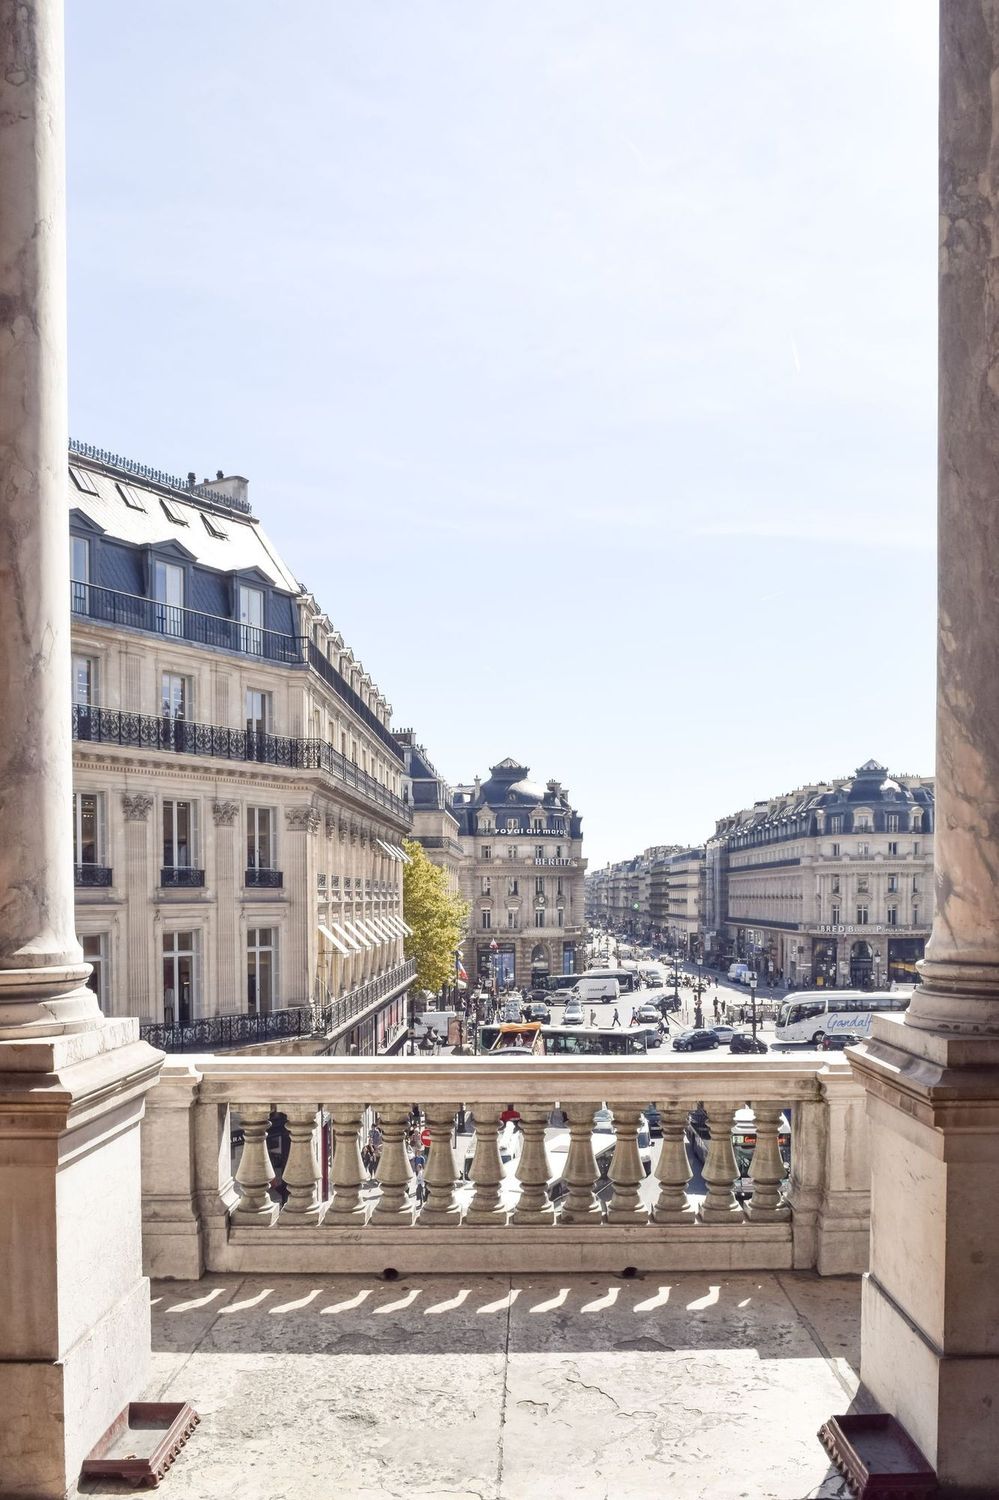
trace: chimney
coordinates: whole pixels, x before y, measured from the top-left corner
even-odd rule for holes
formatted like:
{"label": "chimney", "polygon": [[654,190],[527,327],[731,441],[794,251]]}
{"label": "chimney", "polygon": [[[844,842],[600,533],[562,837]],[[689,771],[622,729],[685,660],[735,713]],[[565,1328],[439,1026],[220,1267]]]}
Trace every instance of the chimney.
{"label": "chimney", "polygon": [[214,491],[226,498],[249,504],[248,493],[248,481],[245,477],[236,475],[226,476],[219,469],[216,479],[211,481],[206,481],[205,487],[210,491]]}
{"label": "chimney", "polygon": [[195,471],[189,471],[187,478],[188,486],[192,488],[196,485],[196,475]]}

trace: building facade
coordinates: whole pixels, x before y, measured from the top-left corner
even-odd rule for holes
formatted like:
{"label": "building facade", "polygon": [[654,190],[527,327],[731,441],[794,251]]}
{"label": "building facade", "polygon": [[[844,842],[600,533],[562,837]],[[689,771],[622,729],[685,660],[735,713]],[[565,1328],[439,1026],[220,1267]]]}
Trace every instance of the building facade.
{"label": "building facade", "polygon": [[355,1025],[357,1050],[372,1051],[404,1022],[402,871],[413,812],[404,797],[405,759],[391,732],[389,704],[318,605],[279,558],[250,509],[247,482],[237,477],[187,483],[84,445],[72,445],[67,483],[73,632],[74,848],[78,930],[104,1012],[177,1027],[222,1015],[260,1016],[377,990]]}
{"label": "building facade", "polygon": [[933,876],[934,791],[932,778],[890,775],[885,767],[871,759],[850,778],[801,788],[718,821],[711,874],[721,882],[715,865],[724,862],[726,897],[714,953],[748,959],[762,975],[798,983],[859,987],[912,981],[932,925],[934,897]]}
{"label": "building facade", "polygon": [[665,938],[672,950],[693,959],[703,956],[703,920],[705,873],[705,850],[702,845],[668,854],[663,860],[666,905]]}
{"label": "building facade", "polygon": [[585,925],[581,818],[558,780],[540,784],[529,779],[529,768],[507,758],[491,769],[489,779],[455,788],[452,806],[459,825],[459,842],[463,853],[462,888],[470,909],[466,964],[471,959],[478,982],[525,985],[544,982],[549,975],[578,972],[584,967]]}
{"label": "building facade", "polygon": [[432,763],[425,748],[417,744],[412,729],[396,730],[395,737],[403,754],[405,775],[402,794],[412,809],[413,820],[410,837],[422,845],[430,861],[444,870],[452,893],[459,894],[461,889],[460,873],[463,857],[458,837],[459,823],[452,807],[453,792]]}

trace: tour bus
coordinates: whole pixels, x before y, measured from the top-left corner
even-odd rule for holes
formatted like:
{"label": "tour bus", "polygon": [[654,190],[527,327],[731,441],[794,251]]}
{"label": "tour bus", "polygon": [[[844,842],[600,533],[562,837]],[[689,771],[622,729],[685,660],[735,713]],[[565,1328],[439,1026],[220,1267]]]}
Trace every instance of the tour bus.
{"label": "tour bus", "polygon": [[[644,1054],[647,1049],[645,1036],[636,1031],[600,1029],[595,1027],[524,1026],[501,1023],[480,1026],[478,1036],[478,1052],[483,1053],[501,1052],[524,1055],[527,1051],[555,1056],[595,1056]],[[523,1034],[528,1031],[532,1033],[530,1040]]]}
{"label": "tour bus", "polygon": [[912,991],[907,988],[892,992],[868,992],[852,990],[799,993],[783,1002],[779,1011],[776,1027],[776,1041],[781,1042],[809,1042],[819,1046],[824,1035],[839,1032],[855,1033],[862,1036],[870,1032],[872,1014],[904,1011],[910,1003]]}
{"label": "tour bus", "polygon": [[570,974],[550,977],[548,983],[549,991],[570,990],[582,979],[613,979],[617,981],[621,993],[631,993],[639,987],[639,977],[636,971],[622,968],[602,968],[594,967],[588,969],[582,974]]}

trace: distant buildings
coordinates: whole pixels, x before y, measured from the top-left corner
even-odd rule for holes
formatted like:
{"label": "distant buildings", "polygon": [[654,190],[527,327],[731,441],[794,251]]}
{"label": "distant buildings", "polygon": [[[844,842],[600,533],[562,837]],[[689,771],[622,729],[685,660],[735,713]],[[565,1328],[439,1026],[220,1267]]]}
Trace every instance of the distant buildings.
{"label": "distant buildings", "polygon": [[412,807],[413,821],[410,837],[422,845],[431,861],[446,871],[450,889],[457,894],[460,888],[460,870],[463,857],[458,837],[459,823],[452,807],[452,792],[432,763],[424,747],[416,743],[413,729],[395,731],[395,736],[404,757],[404,794]]}
{"label": "distant buildings", "polygon": [[[934,795],[932,778],[891,774],[873,759],[847,778],[806,786],[783,796],[764,800],[718,821],[713,836],[700,848],[670,852],[652,851],[587,876],[587,905],[591,918],[667,943],[692,956],[746,958],[762,975],[796,982],[860,986],[913,979],[933,918],[933,849]],[[651,864],[648,902],[642,900],[642,863]]]}
{"label": "distant buildings", "polygon": [[528,767],[507,758],[491,768],[489,778],[455,788],[452,807],[459,826],[458,839],[463,855],[460,877],[470,911],[466,969],[471,959],[477,980],[524,985],[543,981],[551,974],[572,973],[581,969],[585,936],[581,816],[572,808],[567,792],[556,779],[543,784],[530,780]]}

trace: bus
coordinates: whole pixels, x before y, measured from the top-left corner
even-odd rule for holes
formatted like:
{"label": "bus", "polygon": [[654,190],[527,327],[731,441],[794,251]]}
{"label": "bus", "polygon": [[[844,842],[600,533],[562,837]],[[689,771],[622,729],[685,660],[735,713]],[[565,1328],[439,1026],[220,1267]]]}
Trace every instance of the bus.
{"label": "bus", "polygon": [[481,1054],[511,1051],[515,1055],[524,1055],[529,1051],[536,1055],[540,1052],[552,1056],[591,1056],[644,1055],[647,1050],[645,1035],[636,1031],[600,1029],[596,1027],[550,1025],[501,1023],[479,1026],[477,1051]]}
{"label": "bus", "polygon": [[639,988],[640,982],[638,974],[633,970],[621,968],[599,968],[593,967],[580,974],[569,974],[549,977],[548,984],[549,991],[570,990],[582,979],[613,979],[617,981],[621,993],[633,992]]}
{"label": "bus", "polygon": [[872,1015],[879,1013],[901,1012],[908,1008],[912,992],[909,988],[892,992],[826,991],[820,994],[813,992],[797,994],[781,1003],[776,1025],[776,1041],[781,1042],[808,1042],[818,1046],[826,1034],[844,1032],[864,1035],[869,1033]]}

